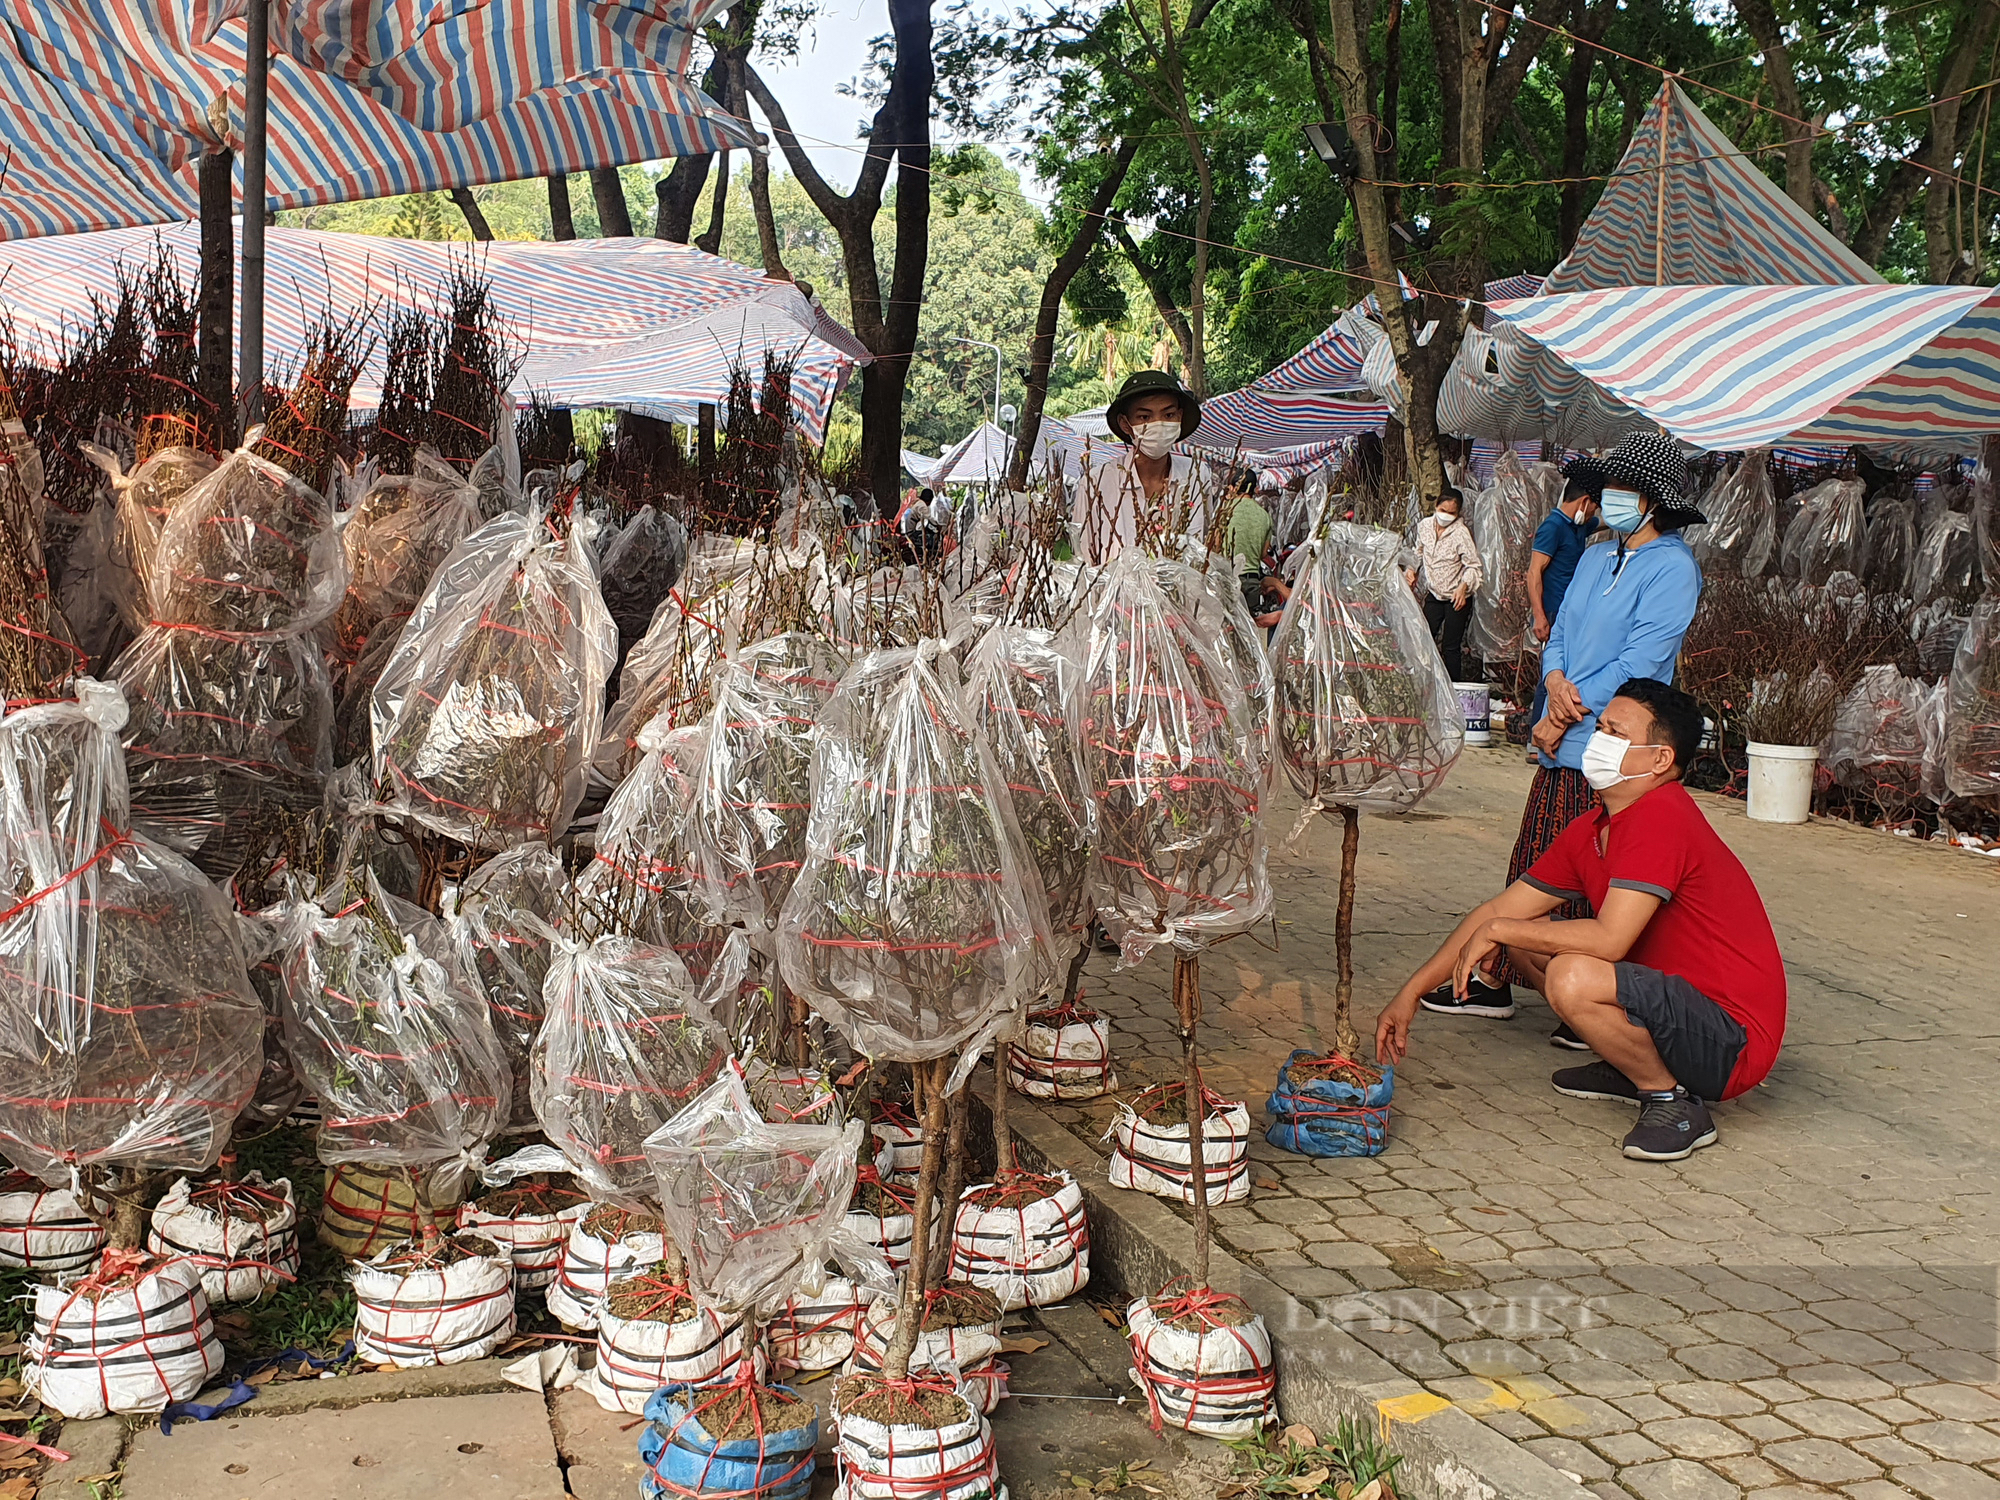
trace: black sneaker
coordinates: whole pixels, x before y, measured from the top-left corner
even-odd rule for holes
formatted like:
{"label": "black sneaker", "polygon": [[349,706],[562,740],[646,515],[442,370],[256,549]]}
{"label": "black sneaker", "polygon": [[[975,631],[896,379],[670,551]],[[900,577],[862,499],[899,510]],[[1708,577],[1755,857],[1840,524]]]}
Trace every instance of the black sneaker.
{"label": "black sneaker", "polygon": [[1550,1081],[1557,1092],[1572,1098],[1639,1103],[1639,1091],[1631,1081],[1611,1064],[1600,1060],[1583,1066],[1556,1070]]}
{"label": "black sneaker", "polygon": [[1092,931],[1095,950],[1100,953],[1113,954],[1122,954],[1122,948],[1119,942],[1101,925],[1094,924]]}
{"label": "black sneaker", "polygon": [[1426,1009],[1434,1012],[1500,1019],[1511,1018],[1516,1010],[1510,985],[1504,983],[1496,986],[1489,983],[1476,972],[1470,979],[1465,997],[1461,999],[1455,994],[1449,981],[1421,997],[1420,1004]]}
{"label": "black sneaker", "polygon": [[1569,1050],[1584,1052],[1593,1050],[1590,1045],[1578,1036],[1566,1022],[1560,1024],[1551,1035],[1550,1042],[1552,1046]]}
{"label": "black sneaker", "polygon": [[1694,1150],[1714,1144],[1719,1137],[1705,1104],[1682,1088],[1677,1088],[1671,1097],[1643,1097],[1638,1123],[1623,1141],[1623,1153],[1628,1158],[1653,1161],[1674,1161],[1688,1158]]}

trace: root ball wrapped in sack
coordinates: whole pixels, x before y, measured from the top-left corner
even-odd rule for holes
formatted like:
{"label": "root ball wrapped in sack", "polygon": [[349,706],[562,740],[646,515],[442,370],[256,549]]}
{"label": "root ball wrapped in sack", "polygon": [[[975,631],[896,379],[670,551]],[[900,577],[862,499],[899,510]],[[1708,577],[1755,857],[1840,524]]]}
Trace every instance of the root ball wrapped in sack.
{"label": "root ball wrapped in sack", "polygon": [[375,770],[396,810],[474,849],[493,849],[562,835],[575,811],[601,728],[604,688],[616,656],[616,637],[583,540],[567,525],[511,512],[488,523],[456,547],[406,627],[374,690],[372,716]]}
{"label": "root ball wrapped in sack", "polygon": [[87,1421],[112,1413],[157,1414],[171,1402],[192,1398],[223,1366],[224,1354],[202,1286],[202,1269],[187,1260],[162,1260],[135,1252],[113,1251],[92,1275],[33,1288],[33,1330],[28,1338],[22,1373],[24,1387],[63,1417]]}
{"label": "root ball wrapped in sack", "polygon": [[0,718],[0,886],[17,897],[0,919],[0,1150],[51,1185],[70,1184],[74,1168],[127,1164],[198,1172],[212,1166],[255,1085],[261,1058],[263,1011],[250,987],[235,918],[219,891],[183,860],[130,831],[124,765],[115,735],[125,708],[116,688],[80,678],[77,701],[30,706]]}
{"label": "root ball wrapped in sack", "polygon": [[1087,628],[1083,759],[1098,809],[1098,856],[1092,875],[1093,899],[1100,915],[1121,939],[1126,963],[1137,962],[1163,941],[1194,951],[1215,938],[1245,931],[1268,915],[1272,901],[1261,812],[1265,778],[1255,755],[1256,724],[1240,678],[1187,609],[1174,599],[1208,599],[1198,577],[1169,593],[1158,573],[1183,565],[1160,563],[1130,548],[1111,564],[1093,603]]}
{"label": "root ball wrapped in sack", "polygon": [[1349,523],[1334,523],[1304,560],[1272,645],[1278,680],[1278,722],[1281,757],[1294,786],[1315,810],[1336,805],[1399,811],[1414,806],[1439,782],[1463,749],[1463,725],[1457,699],[1415,600],[1399,574],[1395,534]]}
{"label": "root ball wrapped in sack", "polygon": [[824,710],[812,772],[812,808],[805,862],[782,912],[778,949],[784,980],[860,1049],[878,1057],[915,1062],[963,1052],[966,1067],[1015,1002],[1033,986],[1038,940],[1046,952],[1046,906],[1030,894],[1017,863],[1018,831],[991,753],[964,711],[951,659],[928,647],[871,653],[850,669]]}
{"label": "root ball wrapped in sack", "polygon": [[204,1291],[211,1305],[254,1301],[265,1293],[294,1279],[299,1265],[296,1207],[288,1178],[268,1184],[255,1172],[238,1182],[176,1182],[153,1209],[147,1247],[154,1255],[181,1257],[200,1269]]}
{"label": "root ball wrapped in sack", "polygon": [[[646,1206],[658,1190],[643,1150],[645,1140],[715,1082],[731,1055],[728,1036],[678,957],[670,951],[621,936],[606,936],[586,945],[560,939],[545,989],[546,1019],[533,1049],[530,1070],[534,1110],[549,1138],[566,1156],[593,1196],[634,1207]],[[747,965],[747,945],[734,935],[706,994],[733,993]]]}

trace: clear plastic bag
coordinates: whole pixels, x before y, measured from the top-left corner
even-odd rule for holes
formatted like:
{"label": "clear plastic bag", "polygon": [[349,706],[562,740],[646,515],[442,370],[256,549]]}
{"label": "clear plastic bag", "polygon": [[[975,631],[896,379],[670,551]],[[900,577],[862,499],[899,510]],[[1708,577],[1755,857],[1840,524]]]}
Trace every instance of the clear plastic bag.
{"label": "clear plastic bag", "polygon": [[324,1163],[435,1168],[433,1193],[448,1200],[508,1120],[510,1075],[485,1002],[438,962],[448,945],[441,924],[427,913],[384,893],[372,873],[361,871],[342,895],[328,895],[323,902],[345,901],[331,912],[321,902],[301,901],[284,910],[286,1033],[291,1054],[319,1102],[318,1154]]}
{"label": "clear plastic bag", "polygon": [[594,769],[597,778],[615,785],[640,762],[639,733],[664,714],[664,728],[679,728],[699,720],[710,708],[710,672],[740,637],[743,591],[717,590],[693,602],[677,588],[660,604],[643,638],[627,655],[619,674],[619,693],[607,717]]}
{"label": "clear plastic bag", "polygon": [[156,614],[151,592],[159,540],[169,515],[189,489],[215,471],[218,461],[209,454],[178,446],[161,449],[128,473],[118,454],[95,444],[80,445],[84,455],[105,471],[114,497],[114,537],[110,560],[129,578],[118,599],[134,627],[148,623]]}
{"label": "clear plastic bag", "polygon": [[[1093,901],[1123,946],[1124,962],[1135,965],[1160,942],[1197,950],[1212,939],[1245,931],[1268,915],[1272,901],[1261,807],[1266,783],[1255,754],[1256,726],[1238,674],[1159,579],[1159,565],[1135,548],[1113,560],[1090,604],[1085,630],[1084,766],[1098,809],[1098,857],[1092,875]],[[1181,598],[1193,598],[1203,591],[1183,588]]]}
{"label": "clear plastic bag", "polygon": [[1192,544],[1181,562],[1161,561],[1157,577],[1171,600],[1183,610],[1189,623],[1209,641],[1230,676],[1243,690],[1255,756],[1267,790],[1275,769],[1272,712],[1276,686],[1261,631],[1250,614],[1233,563]]}
{"label": "clear plastic bag", "polygon": [[1915,679],[1902,677],[1892,663],[1866,666],[1860,680],[1842,701],[1819,757],[1840,784],[1870,796],[1892,816],[1905,810],[1923,794],[1925,749],[1923,718],[1934,690]]}
{"label": "clear plastic bag", "polygon": [[532,1050],[530,1069],[533,1109],[549,1139],[563,1151],[594,1197],[636,1208],[646,1208],[657,1189],[643,1152],[644,1141],[715,1081],[732,1056],[727,1035],[710,1002],[715,995],[734,992],[748,963],[747,941],[734,934],[702,993],[674,952],[621,936],[606,936],[586,945],[559,939],[545,988],[546,1019]]}
{"label": "clear plastic bag", "polygon": [[865,1132],[858,1119],[841,1126],[769,1124],[759,1115],[735,1069],[730,1067],[716,1083],[644,1141],[644,1151],[657,1183],[663,1219],[686,1260],[689,1283],[704,1303],[732,1312],[776,1308],[808,1281],[817,1289],[830,1256],[854,1267],[857,1256],[869,1263],[870,1279],[886,1289],[893,1286],[892,1272],[874,1249],[845,1231],[844,1218],[855,1184],[858,1155]]}
{"label": "clear plastic bag", "polygon": [[561,858],[547,845],[535,841],[498,854],[473,872],[457,895],[448,922],[453,950],[462,975],[477,984],[487,1003],[494,1032],[510,1070],[511,1129],[536,1129],[529,1083],[529,1055],[545,1017],[544,987],[552,956],[549,934],[562,918],[570,885]]}
{"label": "clear plastic bag", "polygon": [[1309,548],[1272,644],[1278,679],[1278,739],[1287,774],[1311,809],[1342,805],[1393,811],[1413,807],[1439,783],[1463,749],[1463,722],[1457,698],[1413,595],[1397,569],[1397,536],[1384,530],[1339,521]]}
{"label": "clear plastic bag", "polygon": [[333,615],[347,587],[346,566],[330,503],[308,485],[245,447],[193,484],[174,502],[160,531],[150,573],[149,595],[155,618],[236,635],[299,633],[308,630]]}
{"label": "clear plastic bag", "polygon": [[305,1095],[305,1083],[293,1063],[284,1036],[283,931],[263,914],[238,914],[238,929],[243,941],[251,987],[261,1003],[264,1012],[262,1063],[252,1097],[234,1123],[236,1136],[259,1135],[286,1121]]}
{"label": "clear plastic bag", "polygon": [[[1471,622],[1472,642],[1480,657],[1489,662],[1512,662],[1532,640],[1533,613],[1527,590],[1527,570],[1536,530],[1562,494],[1561,469],[1540,462],[1524,468],[1510,449],[1497,460],[1494,482],[1470,497],[1472,533],[1480,553],[1482,577]],[[1555,493],[1549,494],[1551,475]]]}
{"label": "clear plastic bag", "polygon": [[871,653],[850,669],[825,707],[813,766],[806,857],[781,914],[777,957],[786,983],[860,1050],[880,1058],[919,1062],[963,1051],[966,1068],[1017,1001],[1033,993],[1040,953],[1049,952],[1045,905],[1017,864],[1020,836],[993,756],[962,704],[955,666],[938,644]]}
{"label": "clear plastic bag", "polygon": [[616,636],[580,536],[551,527],[546,517],[509,513],[486,524],[456,547],[406,627],[373,693],[372,718],[375,771],[397,811],[477,850],[561,837],[583,795],[585,777],[601,728],[604,687],[616,657]]}
{"label": "clear plastic bag", "polygon": [[1866,562],[1866,534],[1863,510],[1864,481],[1838,478],[1828,480],[1796,497],[1799,508],[1785,529],[1781,551],[1781,568],[1787,577],[1815,585],[1824,585],[1835,572],[1863,573]]}
{"label": "clear plastic bag", "polygon": [[56,601],[79,653],[86,662],[99,661],[110,648],[122,622],[136,615],[137,582],[129,570],[117,564],[117,516],[110,500],[100,497],[81,521],[64,562]]}
{"label": "clear plastic bag", "polygon": [[1989,797],[2000,793],[2000,593],[1987,593],[1973,609],[1954,659],[1947,690],[1946,733],[1943,760],[1948,791],[1959,797]]}
{"label": "clear plastic bag", "polygon": [[1864,581],[1870,590],[1880,595],[1908,598],[1912,595],[1918,560],[1917,534],[1914,508],[1909,501],[1893,495],[1881,495],[1869,505],[1866,535],[1867,573]]}
{"label": "clear plastic bag", "polygon": [[387,627],[391,636],[417,607],[433,577],[456,546],[481,524],[481,493],[434,452],[426,447],[415,454],[413,474],[384,476],[375,481],[342,523],[341,540],[349,571],[349,587],[333,619],[333,652],[351,671],[370,641]]}
{"label": "clear plastic bag", "polygon": [[713,706],[702,723],[704,732],[693,768],[686,835],[694,847],[711,922],[744,924],[761,950],[770,951],[784,904],[805,858],[806,826],[812,808],[814,723],[840,678],[840,665],[820,637],[795,632],[769,637],[745,648],[715,671],[712,688]]}
{"label": "clear plastic bag", "polygon": [[1081,753],[1082,666],[1069,641],[1044,628],[996,624],[988,629],[969,655],[964,688],[972,719],[986,737],[1001,778],[1010,793],[1015,822],[1048,904],[1050,925],[1058,943],[1083,931],[1095,918],[1089,885],[1096,807],[1085,779]]}
{"label": "clear plastic bag", "polygon": [[0,718],[0,878],[11,905],[0,916],[0,1152],[52,1185],[69,1184],[75,1168],[121,1163],[199,1172],[215,1163],[255,1085],[261,1060],[263,1012],[250,987],[235,916],[218,890],[183,860],[129,830],[125,769],[116,734],[125,707],[115,687],[78,678],[77,701],[29,706]]}
{"label": "clear plastic bag", "polygon": [[1744,454],[1733,467],[1721,474],[1697,503],[1708,522],[1685,533],[1705,575],[1716,576],[1730,575],[1751,578],[1761,576],[1769,562],[1776,542],[1777,510],[1768,467],[1769,449],[1760,449]]}
{"label": "clear plastic bag", "polygon": [[644,758],[612,795],[600,821],[593,860],[576,881],[577,922],[585,933],[623,932],[676,952],[697,980],[705,979],[721,947],[724,924],[715,921],[701,876],[695,842],[689,836],[692,779],[708,733],[702,728],[663,730],[664,715],[640,735]]}
{"label": "clear plastic bag", "polygon": [[1980,593],[1982,578],[1971,516],[1961,512],[1948,511],[1938,514],[1924,532],[1918,547],[1914,572],[1914,601],[1919,607],[1940,599],[1959,604],[1970,604]]}
{"label": "clear plastic bag", "polygon": [[648,504],[637,511],[603,550],[600,572],[605,602],[619,633],[621,652],[630,651],[647,632],[655,614],[685,569],[689,543],[686,529],[679,519]]}
{"label": "clear plastic bag", "polygon": [[1992,475],[1983,463],[1974,470],[1969,482],[1969,513],[1973,520],[1975,544],[1984,593],[2000,593],[2000,503]]}

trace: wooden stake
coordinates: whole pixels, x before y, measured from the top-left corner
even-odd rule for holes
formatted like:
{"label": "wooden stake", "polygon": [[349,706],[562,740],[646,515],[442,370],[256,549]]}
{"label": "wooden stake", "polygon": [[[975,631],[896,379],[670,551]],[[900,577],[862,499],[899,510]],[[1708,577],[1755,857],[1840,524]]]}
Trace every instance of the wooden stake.
{"label": "wooden stake", "polygon": [[1345,805],[1341,810],[1343,823],[1341,872],[1336,919],[1336,944],[1338,973],[1335,996],[1335,1050],[1348,1058],[1358,1060],[1359,1039],[1350,1015],[1353,990],[1353,912],[1356,882],[1359,834],[1358,809]]}
{"label": "wooden stake", "polygon": [[909,1379],[909,1365],[923,1321],[925,1282],[934,1206],[946,1131],[940,1091],[949,1069],[950,1059],[940,1059],[934,1064],[912,1064],[913,1077],[921,1083],[928,1069],[936,1069],[935,1086],[930,1092],[930,1106],[924,1118],[924,1143],[914,1205],[910,1263],[905,1271],[900,1305],[890,1344],[884,1354],[883,1377],[895,1383]]}

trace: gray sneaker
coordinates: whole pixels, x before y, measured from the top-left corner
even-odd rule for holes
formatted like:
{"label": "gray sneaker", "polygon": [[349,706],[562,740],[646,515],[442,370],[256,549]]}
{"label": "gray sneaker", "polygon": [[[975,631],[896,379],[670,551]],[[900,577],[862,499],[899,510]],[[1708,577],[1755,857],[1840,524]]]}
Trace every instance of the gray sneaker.
{"label": "gray sneaker", "polygon": [[1599,1060],[1585,1065],[1557,1070],[1551,1076],[1552,1085],[1557,1092],[1572,1098],[1635,1103],[1639,1102],[1639,1091],[1631,1081],[1611,1064]]}
{"label": "gray sneaker", "polygon": [[1682,1088],[1677,1088],[1669,1098],[1642,1098],[1638,1122],[1623,1142],[1623,1154],[1632,1160],[1673,1161],[1689,1158],[1694,1150],[1714,1144],[1719,1137],[1705,1104]]}

